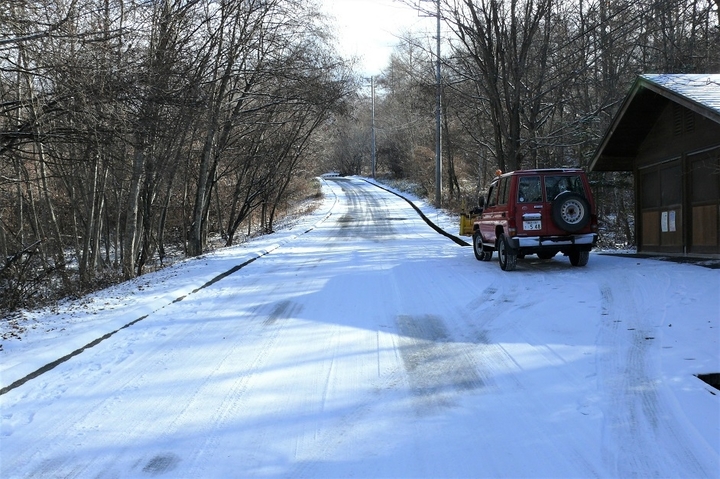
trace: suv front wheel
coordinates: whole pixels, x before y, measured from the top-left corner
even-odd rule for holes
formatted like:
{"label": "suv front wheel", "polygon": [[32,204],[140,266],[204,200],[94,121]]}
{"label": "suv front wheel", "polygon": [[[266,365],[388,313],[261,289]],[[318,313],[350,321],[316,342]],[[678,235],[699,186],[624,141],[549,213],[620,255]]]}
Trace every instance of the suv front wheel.
{"label": "suv front wheel", "polygon": [[515,270],[517,262],[517,252],[509,246],[509,242],[505,234],[501,234],[498,238],[498,243],[497,247],[500,267],[504,271],[511,271]]}
{"label": "suv front wheel", "polygon": [[482,241],[482,237],[478,230],[473,235],[473,248],[475,256],[478,261],[490,261],[492,257],[492,250],[485,249]]}

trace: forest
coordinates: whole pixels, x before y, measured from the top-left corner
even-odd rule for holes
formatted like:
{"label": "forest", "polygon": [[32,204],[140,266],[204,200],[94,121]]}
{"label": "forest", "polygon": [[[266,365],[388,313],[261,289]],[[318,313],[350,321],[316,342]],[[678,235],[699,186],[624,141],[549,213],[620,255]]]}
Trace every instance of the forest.
{"label": "forest", "polygon": [[[564,166],[585,168],[636,76],[645,73],[717,73],[720,69],[720,0],[408,0],[404,3],[440,17],[442,26],[440,58],[432,34],[405,33],[371,93],[353,58],[339,56],[332,20],[321,13],[321,5],[311,0],[0,0],[0,211],[0,312],[41,305],[140,275],[165,264],[172,257],[196,257],[216,247],[233,245],[255,234],[271,233],[277,221],[320,193],[315,177],[330,170],[345,174],[371,175],[371,158],[376,158],[377,175],[389,182],[404,182],[418,195],[435,198],[436,107],[440,97],[443,164],[441,206],[456,211],[476,199],[496,170]],[[619,173],[592,177],[608,246],[633,246],[633,179]],[[440,85],[435,74],[438,59],[442,70]]]}

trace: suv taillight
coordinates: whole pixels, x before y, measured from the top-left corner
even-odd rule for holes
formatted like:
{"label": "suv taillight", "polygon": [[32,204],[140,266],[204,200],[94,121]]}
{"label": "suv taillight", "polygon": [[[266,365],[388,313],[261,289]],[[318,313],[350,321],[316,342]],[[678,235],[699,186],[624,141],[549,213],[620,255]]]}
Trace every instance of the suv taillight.
{"label": "suv taillight", "polygon": [[517,227],[514,218],[509,218],[508,221],[508,227],[507,225],[508,230],[507,233],[509,238],[515,237],[517,233]]}

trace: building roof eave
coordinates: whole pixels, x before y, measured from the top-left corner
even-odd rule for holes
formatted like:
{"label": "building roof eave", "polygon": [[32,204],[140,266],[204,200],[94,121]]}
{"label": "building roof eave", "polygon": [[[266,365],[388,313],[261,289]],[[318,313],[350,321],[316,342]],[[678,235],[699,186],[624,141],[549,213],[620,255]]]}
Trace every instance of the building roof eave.
{"label": "building roof eave", "polygon": [[[636,79],[595,152],[589,167],[589,171],[631,171],[635,154],[657,119],[662,110],[671,101],[691,110],[700,115],[720,124],[720,109],[716,108],[715,90],[716,80],[720,80],[720,75],[641,75]],[[692,88],[693,84],[703,86],[703,80],[713,88],[699,88],[700,93],[693,98],[687,95],[696,92]],[[703,101],[708,102],[707,106]]]}

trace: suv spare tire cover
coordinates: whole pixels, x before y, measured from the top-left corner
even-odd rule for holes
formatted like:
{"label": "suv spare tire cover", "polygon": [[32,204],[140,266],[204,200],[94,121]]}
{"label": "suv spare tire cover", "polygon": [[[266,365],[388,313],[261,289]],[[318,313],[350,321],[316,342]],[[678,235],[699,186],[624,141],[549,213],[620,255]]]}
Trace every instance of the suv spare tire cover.
{"label": "suv spare tire cover", "polygon": [[553,200],[552,207],[552,217],[555,224],[561,229],[568,232],[576,232],[584,228],[590,222],[590,209],[588,201],[582,195],[572,192],[562,192]]}

